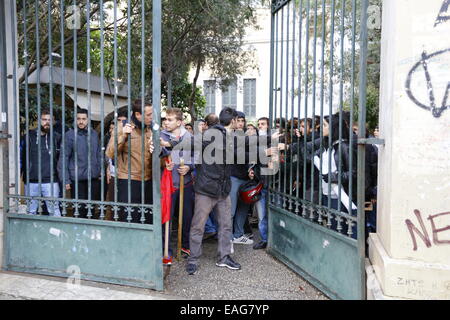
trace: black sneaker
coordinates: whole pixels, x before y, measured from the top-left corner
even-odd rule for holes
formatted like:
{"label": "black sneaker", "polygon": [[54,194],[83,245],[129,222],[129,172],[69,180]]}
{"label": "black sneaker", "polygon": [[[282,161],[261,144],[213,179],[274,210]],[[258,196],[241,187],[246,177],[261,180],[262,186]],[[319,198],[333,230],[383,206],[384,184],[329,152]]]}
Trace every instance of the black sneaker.
{"label": "black sneaker", "polygon": [[186,270],[189,275],[194,275],[197,271],[197,267],[198,269],[197,265],[193,264],[189,263],[191,264],[187,264],[186,269]]}
{"label": "black sneaker", "polygon": [[259,242],[253,246],[253,249],[257,250],[260,249],[265,249],[267,246],[267,242],[263,241],[261,241]]}
{"label": "black sneaker", "polygon": [[216,263],[216,266],[221,267],[226,267],[233,270],[239,270],[241,269],[241,265],[232,260],[232,258],[228,255],[223,258]]}

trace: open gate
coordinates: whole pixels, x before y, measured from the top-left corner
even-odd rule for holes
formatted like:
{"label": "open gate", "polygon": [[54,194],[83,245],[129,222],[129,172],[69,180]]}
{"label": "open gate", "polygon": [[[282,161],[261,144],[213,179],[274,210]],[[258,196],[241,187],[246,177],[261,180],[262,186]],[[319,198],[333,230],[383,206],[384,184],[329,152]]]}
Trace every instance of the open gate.
{"label": "open gate", "polygon": [[[269,192],[269,252],[279,259],[333,299],[365,299],[365,273],[364,269],[365,251],[364,221],[365,179],[365,111],[367,40],[367,0],[279,0],[272,2],[270,121],[271,126],[281,129],[284,134],[281,141],[285,146],[280,155],[280,165],[278,173],[271,177]],[[353,134],[354,117],[357,113],[358,120],[358,136]],[[296,128],[306,133],[299,137],[296,133]]]}
{"label": "open gate", "polygon": [[[158,156],[154,156],[148,166],[153,168],[150,181],[144,177],[145,168],[141,167],[142,179],[115,179],[112,200],[107,201],[106,196],[108,163],[105,154],[109,125],[114,123],[114,156],[111,160],[115,166],[122,154],[117,152],[119,122],[117,114],[121,111],[129,121],[136,98],[140,99],[140,114],[144,115],[147,109],[146,101],[151,101],[153,108],[153,120],[148,126],[142,118],[141,127],[136,126],[134,130],[151,134],[155,149],[153,154],[159,155],[161,40],[161,1],[155,0],[150,8],[147,1],[128,3],[128,11],[121,10],[115,0],[111,7],[104,6],[104,1],[24,1],[7,0],[0,3],[0,88],[2,113],[3,197],[4,234],[3,269],[7,270],[90,280],[163,290],[163,283],[160,202],[160,168]],[[79,107],[87,110],[88,128],[92,125],[98,129],[85,129],[87,145],[77,144],[78,136],[82,130],[77,121]],[[87,180],[77,173],[83,169],[80,158],[87,159]],[[66,169],[69,164],[64,157],[73,151],[75,167]],[[131,190],[131,183],[136,185],[142,200],[134,202],[135,196]],[[67,141],[70,129],[74,131],[74,146],[70,148]],[[71,193],[61,181],[68,182],[67,175],[71,175],[75,170],[75,180],[68,183]],[[145,139],[141,139],[142,160],[148,150]],[[131,140],[136,137],[132,135],[128,142],[128,158],[139,148],[131,149]],[[50,168],[50,181],[45,181],[45,168]],[[37,177],[31,177],[32,166],[37,166]],[[47,114],[50,124],[47,131],[44,119]],[[96,165],[101,167],[97,176],[92,168]],[[52,174],[60,164],[62,168],[58,175]],[[60,134],[61,145],[52,142]],[[57,151],[64,160],[60,163],[55,155]],[[148,38],[152,39],[151,51],[148,45]],[[145,74],[150,64],[153,72]],[[82,195],[83,181],[87,191]],[[32,152],[37,149],[37,161]],[[49,157],[43,157],[43,151],[48,153]],[[148,195],[155,201],[147,201]]]}

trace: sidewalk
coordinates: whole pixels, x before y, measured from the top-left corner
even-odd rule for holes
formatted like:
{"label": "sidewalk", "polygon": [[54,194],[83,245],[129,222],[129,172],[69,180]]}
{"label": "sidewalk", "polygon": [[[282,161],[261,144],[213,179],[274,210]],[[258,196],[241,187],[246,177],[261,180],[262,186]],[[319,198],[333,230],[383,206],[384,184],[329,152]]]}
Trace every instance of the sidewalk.
{"label": "sidewalk", "polygon": [[0,300],[166,300],[181,299],[151,290],[99,283],[95,282],[81,281],[80,285],[68,284],[64,278],[52,277],[10,272],[0,272]]}

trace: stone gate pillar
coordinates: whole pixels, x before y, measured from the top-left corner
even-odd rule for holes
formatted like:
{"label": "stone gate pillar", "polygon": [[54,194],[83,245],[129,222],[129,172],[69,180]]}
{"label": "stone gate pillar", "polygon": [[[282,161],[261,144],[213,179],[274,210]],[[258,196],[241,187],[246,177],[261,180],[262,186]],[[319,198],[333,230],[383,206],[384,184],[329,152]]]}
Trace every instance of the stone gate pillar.
{"label": "stone gate pillar", "polygon": [[368,298],[377,298],[375,287],[379,286],[378,297],[417,299],[450,299],[450,40],[450,0],[391,0],[383,2],[383,15],[381,55],[380,135],[386,144],[379,149],[379,160],[377,233],[369,236],[369,255],[374,274],[368,276]]}

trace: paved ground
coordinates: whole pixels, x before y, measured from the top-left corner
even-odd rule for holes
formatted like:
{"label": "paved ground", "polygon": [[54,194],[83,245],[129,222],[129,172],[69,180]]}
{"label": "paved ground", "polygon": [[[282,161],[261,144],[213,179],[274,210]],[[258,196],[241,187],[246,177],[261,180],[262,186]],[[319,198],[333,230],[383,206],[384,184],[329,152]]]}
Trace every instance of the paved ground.
{"label": "paved ground", "polygon": [[175,296],[183,297],[187,299],[222,299],[231,300],[238,299],[261,300],[323,300],[328,298],[284,265],[263,250],[253,250],[252,245],[234,245],[235,252],[233,256],[237,262],[242,265],[242,269],[238,271],[233,271],[226,268],[215,267],[215,260],[217,244],[217,240],[210,239],[203,242],[203,254],[198,272],[194,275],[189,275],[184,271],[186,261],[173,262],[170,273],[165,282],[166,293]]}
{"label": "paved ground", "polygon": [[171,266],[169,275],[166,279],[164,292],[93,282],[81,281],[79,286],[68,285],[66,279],[53,277],[10,272],[0,272],[0,300],[93,300],[164,300],[168,299],[223,300],[323,300],[328,298],[280,262],[262,250],[253,250],[251,245],[234,245],[235,252],[233,256],[242,266],[242,270],[234,271],[224,268],[215,267],[217,240],[211,239],[205,241],[203,245],[203,255],[200,261],[200,267],[196,275],[190,276],[185,272],[185,261],[176,262]]}

